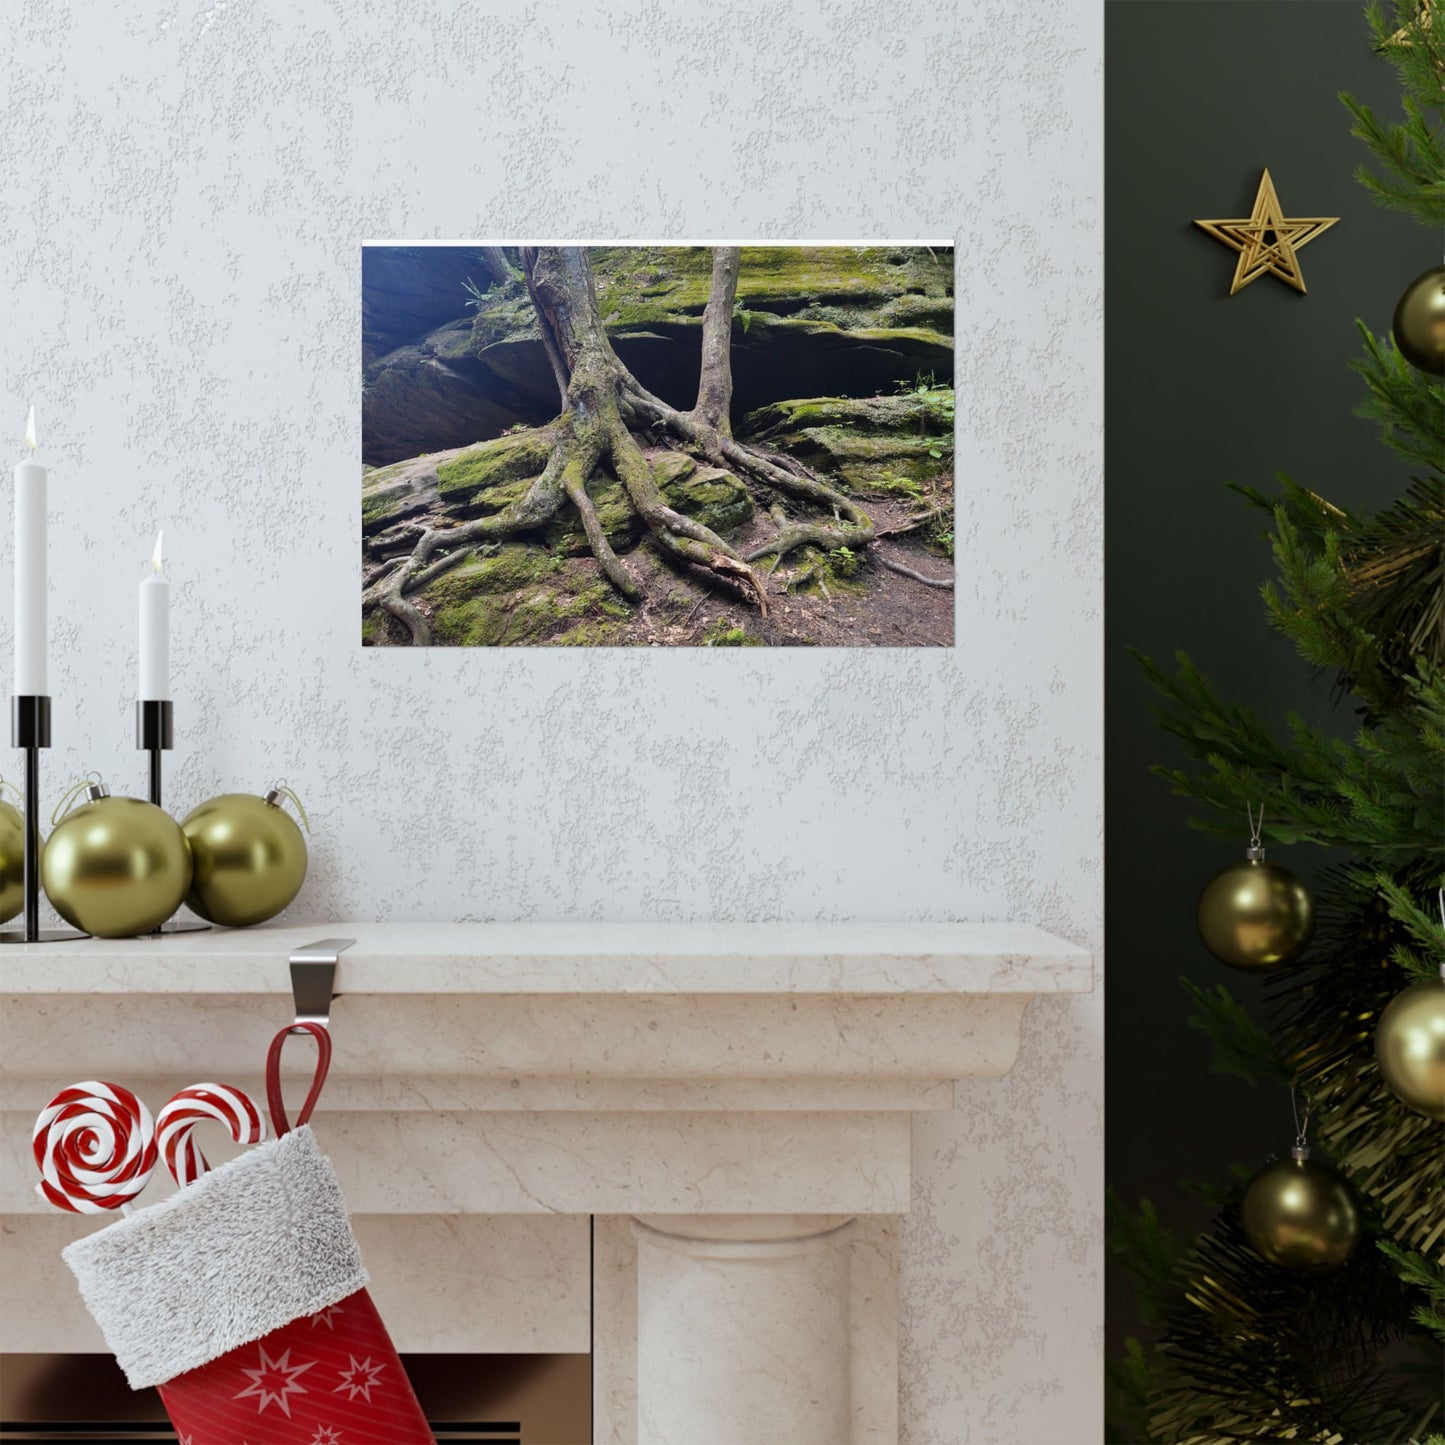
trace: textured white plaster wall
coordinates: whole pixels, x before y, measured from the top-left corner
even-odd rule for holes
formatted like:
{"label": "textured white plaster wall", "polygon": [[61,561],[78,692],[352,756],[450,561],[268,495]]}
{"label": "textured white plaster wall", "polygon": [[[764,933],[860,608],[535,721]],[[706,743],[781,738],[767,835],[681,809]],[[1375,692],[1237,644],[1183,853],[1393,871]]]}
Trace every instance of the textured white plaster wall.
{"label": "textured white plaster wall", "polygon": [[[184,809],[215,791],[289,779],[312,811],[315,865],[293,916],[423,918],[1020,918],[1097,947],[1101,930],[1101,5],[809,3],[442,4],[440,0],[175,0],[126,6],[29,0],[10,17],[0,145],[0,433],[13,453],[32,396],[52,477],[53,688],[57,745],[45,761],[50,789],[95,766],[120,790],[144,787],[132,739],[134,586],[157,526],[167,527],[179,737],[168,800]],[[363,652],[358,643],[359,243],[365,237],[497,236],[958,237],[959,591],[955,651]],[[1009,1080],[959,1088],[958,1111],[920,1121],[915,1208],[904,1229],[904,1431],[912,1445],[991,1440],[1068,1445],[1097,1438],[1100,1390],[1101,1005],[1097,998],[1034,1004],[1021,1063]],[[1,654],[8,661],[10,539],[6,519]]]}

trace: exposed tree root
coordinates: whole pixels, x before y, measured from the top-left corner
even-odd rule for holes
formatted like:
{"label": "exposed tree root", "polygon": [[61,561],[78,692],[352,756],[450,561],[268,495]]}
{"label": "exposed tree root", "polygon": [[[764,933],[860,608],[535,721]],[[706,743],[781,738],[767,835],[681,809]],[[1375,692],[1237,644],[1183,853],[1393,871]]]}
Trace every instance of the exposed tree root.
{"label": "exposed tree root", "polygon": [[[738,276],[738,248],[715,247],[712,286],[704,317],[702,369],[696,406],[683,413],[646,391],[615,356],[598,312],[589,261],[581,248],[528,248],[523,251],[523,272],[562,402],[547,466],[522,497],[498,513],[452,527],[417,526],[397,537],[415,536],[414,548],[394,567],[380,571],[362,597],[401,621],[415,646],[432,643],[431,623],[408,597],[469,554],[469,543],[503,540],[547,526],[568,503],[577,512],[590,549],[612,585],[630,602],[640,602],[644,591],[610,545],[586,486],[601,465],[608,464],[649,534],[666,556],[705,570],[736,588],[766,616],[768,604],[764,580],[750,564],[809,545],[828,550],[866,547],[878,535],[871,517],[858,503],[791,460],[787,466],[732,438],[728,419],[731,402],[730,336]],[[640,433],[710,464],[725,467],[760,489],[779,531],[744,555],[710,529],[667,505],[639,440]],[[783,499],[803,504],[823,516],[788,516]],[[944,585],[894,564],[884,563],[930,585]]]}
{"label": "exposed tree root", "polygon": [[953,578],[934,578],[910,568],[887,557],[880,551],[874,550],[874,558],[884,567],[919,583],[935,588],[953,590],[955,585]]}

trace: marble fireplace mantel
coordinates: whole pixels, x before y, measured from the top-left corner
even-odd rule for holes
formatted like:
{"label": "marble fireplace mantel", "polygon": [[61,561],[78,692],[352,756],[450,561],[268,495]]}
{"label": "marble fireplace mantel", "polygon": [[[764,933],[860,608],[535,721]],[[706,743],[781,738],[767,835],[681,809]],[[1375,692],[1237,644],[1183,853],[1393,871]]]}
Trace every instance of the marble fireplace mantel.
{"label": "marble fireplace mantel", "polygon": [[[338,967],[333,1071],[314,1124],[339,1173],[363,1240],[392,1220],[413,1241],[461,1238],[460,1221],[510,1223],[504,1257],[512,1284],[536,1260],[533,1282],[510,1306],[516,1334],[535,1340],[553,1314],[596,1297],[595,1412],[598,1445],[730,1445],[734,1441],[807,1445],[878,1445],[897,1438],[896,1219],[910,1208],[912,1113],[951,1107],[954,1080],[1007,1073],[1017,1055],[1023,1012],[1033,994],[1090,991],[1091,954],[1033,926],[1014,924],[325,924],[10,949],[0,961],[0,1104],[5,1121],[0,1199],[6,1252],[38,1270],[49,1256],[44,1207],[30,1190],[29,1122],[51,1092],[78,1078],[113,1078],[157,1105],[177,1087],[207,1077],[258,1089],[266,1041],[292,1014],[287,960],[292,949],[326,935],[356,938]],[[398,1277],[382,1305],[402,1348],[448,1348]],[[31,1339],[16,1320],[0,1348],[53,1349],[41,1318]],[[573,1247],[587,1216],[598,1217],[590,1249]],[[59,1310],[51,1333],[85,1330]],[[487,1292],[490,1267],[473,1262],[478,1290]],[[298,1081],[307,1045],[295,1044]]]}

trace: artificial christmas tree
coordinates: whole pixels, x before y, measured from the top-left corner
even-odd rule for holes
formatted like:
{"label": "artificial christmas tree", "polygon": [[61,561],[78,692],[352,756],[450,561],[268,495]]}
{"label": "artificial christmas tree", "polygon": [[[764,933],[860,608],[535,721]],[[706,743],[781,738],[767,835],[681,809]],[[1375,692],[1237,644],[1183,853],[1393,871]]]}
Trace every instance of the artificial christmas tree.
{"label": "artificial christmas tree", "polygon": [[[1186,657],[1172,674],[1145,662],[1162,699],[1161,724],[1185,746],[1191,764],[1164,772],[1179,792],[1209,809],[1203,825],[1231,835],[1250,807],[1265,809],[1268,837],[1301,858],[1309,844],[1334,852],[1315,884],[1316,931],[1308,950],[1269,974],[1266,1022],[1256,1022],[1223,985],[1192,989],[1198,1022],[1232,1072],[1298,1095],[1316,1155],[1347,1184],[1364,1232],[1356,1249],[1332,1251],[1323,1269],[1293,1269],[1257,1249],[1242,1213],[1243,1182],[1212,1193],[1220,1209],[1212,1227],[1189,1245],[1173,1240],[1147,1204],[1136,1214],[1112,1202],[1111,1245],[1139,1280],[1146,1322],[1159,1324],[1160,1344],[1150,1352],[1131,1340],[1128,1357],[1111,1370],[1111,1437],[1199,1445],[1285,1440],[1335,1445],[1431,1439],[1445,1421],[1441,1390],[1445,1311],[1440,1252],[1445,1233],[1440,1113],[1445,1101],[1409,1097],[1436,1076],[1427,1059],[1410,1073],[1425,1084],[1392,1088],[1389,1044],[1375,1040],[1386,1007],[1407,988],[1437,987],[1445,948],[1445,918],[1436,918],[1445,834],[1445,394],[1435,370],[1364,327],[1365,414],[1381,423],[1385,444],[1408,461],[1412,475],[1398,500],[1370,515],[1352,515],[1292,481],[1273,499],[1243,488],[1246,498],[1271,512],[1278,579],[1263,590],[1269,620],[1314,668],[1330,670],[1358,723],[1353,738],[1330,737],[1296,719],[1283,740],[1247,709],[1224,702]],[[1378,167],[1360,177],[1375,198],[1445,235],[1445,7],[1410,4],[1367,11],[1380,50],[1396,67],[1402,84],[1404,120],[1389,124],[1349,97],[1345,102]],[[1412,1037],[1431,1039],[1429,1019]]]}

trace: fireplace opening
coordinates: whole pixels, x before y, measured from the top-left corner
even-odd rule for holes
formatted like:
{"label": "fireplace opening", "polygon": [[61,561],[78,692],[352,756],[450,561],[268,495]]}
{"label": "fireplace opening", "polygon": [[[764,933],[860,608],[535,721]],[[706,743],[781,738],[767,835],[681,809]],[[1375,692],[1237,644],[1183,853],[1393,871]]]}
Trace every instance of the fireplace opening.
{"label": "fireplace opening", "polygon": [[[409,1377],[439,1443],[488,1441],[488,1445],[591,1445],[591,1357],[587,1354],[459,1354],[415,1353],[401,1355]],[[126,1441],[173,1445],[178,1440],[155,1390],[131,1391],[114,1359],[106,1354],[6,1354],[0,1355],[0,1442],[39,1442],[100,1445]]]}

